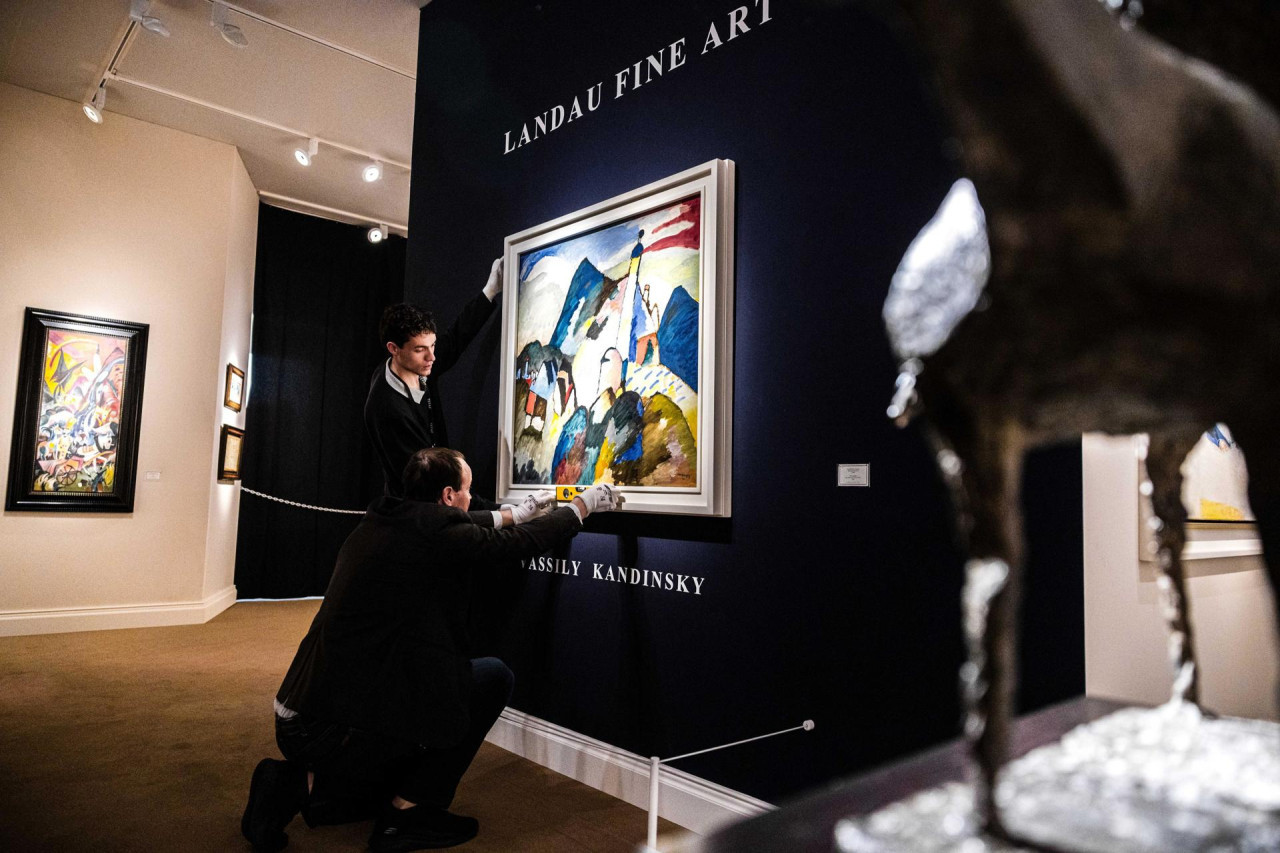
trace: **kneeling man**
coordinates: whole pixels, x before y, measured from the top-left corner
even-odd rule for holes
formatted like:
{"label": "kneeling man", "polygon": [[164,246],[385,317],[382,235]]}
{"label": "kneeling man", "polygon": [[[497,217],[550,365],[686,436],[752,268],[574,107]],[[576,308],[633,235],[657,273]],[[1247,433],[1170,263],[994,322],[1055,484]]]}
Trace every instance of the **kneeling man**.
{"label": "kneeling man", "polygon": [[403,475],[404,498],[384,497],[375,502],[342,547],[325,598],[276,695],[276,738],[286,761],[263,759],[255,769],[241,831],[257,850],[277,851],[287,844],[284,828],[300,810],[309,825],[349,822],[377,815],[369,846],[375,851],[406,851],[459,845],[478,834],[477,820],[448,812],[460,779],[510,697],[513,674],[498,658],[468,658],[466,632],[472,572],[489,563],[535,556],[576,535],[588,513],[614,509],[617,499],[610,486],[593,486],[564,508],[549,510],[550,494],[540,506],[504,508],[515,525],[486,526],[469,516],[471,471],[461,453],[445,448],[427,448],[413,455]]}

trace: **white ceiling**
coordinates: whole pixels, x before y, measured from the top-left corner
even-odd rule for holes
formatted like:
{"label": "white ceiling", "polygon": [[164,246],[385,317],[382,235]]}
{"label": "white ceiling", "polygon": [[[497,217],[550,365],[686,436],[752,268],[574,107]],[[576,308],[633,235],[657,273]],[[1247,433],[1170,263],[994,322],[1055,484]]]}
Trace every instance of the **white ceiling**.
{"label": "white ceiling", "polygon": [[[418,23],[421,0],[241,0],[228,4],[228,22],[241,28],[249,43],[241,49],[228,44],[211,24],[211,0],[152,0],[149,13],[165,23],[172,35],[166,38],[130,23],[130,0],[4,0],[0,17],[0,80],[67,99],[69,110],[90,98],[103,75],[107,78],[106,122],[117,113],[237,146],[254,186],[266,202],[360,224],[386,223],[401,234],[408,216]],[[310,167],[299,166],[292,153],[309,135],[321,139],[319,153]],[[382,180],[366,185],[360,173],[373,157],[385,162]]]}

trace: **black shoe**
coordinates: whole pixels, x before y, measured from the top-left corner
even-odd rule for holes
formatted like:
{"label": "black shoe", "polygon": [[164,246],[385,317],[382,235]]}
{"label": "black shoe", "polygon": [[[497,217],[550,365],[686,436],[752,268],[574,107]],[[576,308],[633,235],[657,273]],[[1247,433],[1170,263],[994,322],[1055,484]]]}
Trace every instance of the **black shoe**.
{"label": "black shoe", "polygon": [[274,853],[284,848],[289,842],[283,830],[299,811],[306,799],[306,770],[300,766],[284,761],[263,758],[256,767],[252,777],[249,798],[241,823],[242,834],[252,845],[255,853]]}
{"label": "black shoe", "polygon": [[479,824],[476,819],[451,813],[446,810],[420,805],[404,810],[387,807],[381,812],[369,841],[370,849],[376,853],[403,853],[407,851],[453,847],[464,843],[478,835]]}

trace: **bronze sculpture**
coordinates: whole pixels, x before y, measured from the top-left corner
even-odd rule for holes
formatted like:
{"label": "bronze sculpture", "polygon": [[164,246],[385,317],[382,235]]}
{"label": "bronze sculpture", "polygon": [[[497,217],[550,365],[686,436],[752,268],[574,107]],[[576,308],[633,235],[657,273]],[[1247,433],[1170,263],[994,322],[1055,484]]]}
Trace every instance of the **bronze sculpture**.
{"label": "bronze sculpture", "polygon": [[[1267,383],[1280,367],[1280,95],[1280,5],[1268,0],[1150,0],[1137,28],[1137,3],[1114,0],[903,0],[917,42],[935,70],[940,98],[952,121],[962,172],[973,184],[959,184],[896,275],[884,310],[890,336],[903,366],[890,415],[902,424],[919,412],[953,495],[969,561],[965,596],[969,657],[962,673],[967,711],[965,729],[981,772],[973,796],[982,827],[991,837],[1009,838],[995,798],[997,775],[1007,759],[1016,663],[1016,628],[1023,550],[1018,501],[1022,457],[1026,449],[1092,431],[1151,434],[1147,458],[1170,632],[1175,699],[1198,702],[1198,680],[1180,555],[1185,537],[1179,466],[1202,432],[1218,421],[1227,423],[1248,454],[1251,504],[1258,519],[1273,596],[1280,592],[1280,459],[1270,433],[1280,408]],[[1226,375],[1212,366],[1224,358],[1245,368]]]}

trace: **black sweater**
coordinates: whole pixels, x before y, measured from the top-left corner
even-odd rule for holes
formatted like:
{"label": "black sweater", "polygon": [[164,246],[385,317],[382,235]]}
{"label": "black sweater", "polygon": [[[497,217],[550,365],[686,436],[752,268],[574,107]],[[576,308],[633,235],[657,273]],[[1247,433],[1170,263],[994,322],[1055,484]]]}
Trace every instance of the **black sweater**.
{"label": "black sweater", "polygon": [[438,389],[438,379],[453,366],[493,312],[496,305],[481,293],[467,304],[449,329],[437,333],[435,360],[421,404],[391,387],[385,378],[386,363],[379,364],[372,376],[364,410],[364,419],[367,432],[384,474],[386,495],[403,496],[401,477],[409,458],[420,449],[433,446],[450,447]]}

